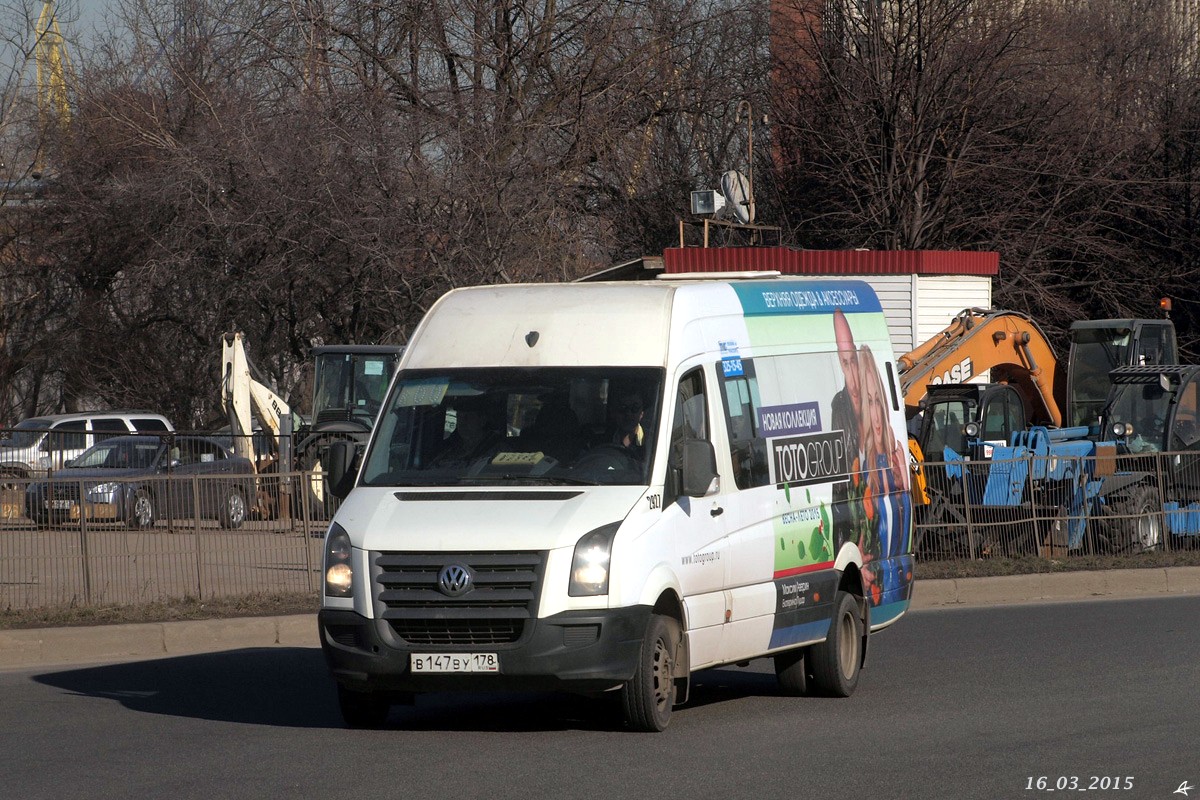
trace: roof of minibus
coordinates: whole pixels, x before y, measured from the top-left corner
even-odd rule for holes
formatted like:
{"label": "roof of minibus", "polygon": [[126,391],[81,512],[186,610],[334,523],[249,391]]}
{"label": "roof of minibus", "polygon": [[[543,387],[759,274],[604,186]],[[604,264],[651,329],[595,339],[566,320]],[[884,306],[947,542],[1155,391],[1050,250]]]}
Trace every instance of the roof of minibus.
{"label": "roof of minibus", "polygon": [[[512,366],[578,365],[583,366],[665,366],[670,338],[672,309],[686,306],[689,317],[743,315],[743,307],[729,281],[699,280],[524,284],[508,284],[462,288],[450,291],[435,303],[413,334],[401,365],[404,369]],[[739,286],[781,287],[814,282],[792,277],[739,282]],[[858,281],[833,281],[838,285],[854,285],[869,293],[870,287]]]}

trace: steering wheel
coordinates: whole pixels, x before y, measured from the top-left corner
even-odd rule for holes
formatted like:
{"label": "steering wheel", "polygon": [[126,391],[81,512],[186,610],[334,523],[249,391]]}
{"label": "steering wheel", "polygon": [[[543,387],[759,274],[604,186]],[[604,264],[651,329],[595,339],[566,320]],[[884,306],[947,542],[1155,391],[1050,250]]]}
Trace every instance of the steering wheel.
{"label": "steering wheel", "polygon": [[636,461],[621,444],[609,443],[604,443],[592,447],[579,458],[572,467],[576,469],[630,469]]}
{"label": "steering wheel", "polygon": [[381,404],[368,401],[361,406],[355,407],[351,414],[351,418],[357,423],[364,426],[366,430],[370,430],[373,426],[375,418],[378,414]]}

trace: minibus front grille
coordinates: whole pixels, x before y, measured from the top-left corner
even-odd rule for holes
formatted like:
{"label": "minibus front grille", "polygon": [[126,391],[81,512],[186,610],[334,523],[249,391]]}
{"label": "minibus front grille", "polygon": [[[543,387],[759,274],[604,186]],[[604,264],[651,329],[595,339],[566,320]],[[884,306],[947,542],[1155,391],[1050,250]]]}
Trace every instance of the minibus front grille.
{"label": "minibus front grille", "polygon": [[[454,645],[473,646],[511,643],[520,639],[527,621],[535,617],[545,557],[543,552],[486,552],[444,553],[378,552],[372,558],[372,578],[378,614],[403,641],[417,645]],[[443,571],[456,566],[470,574],[469,586],[460,592],[442,585]]]}
{"label": "minibus front grille", "polygon": [[523,630],[524,622],[520,620],[491,620],[473,619],[460,621],[450,620],[388,620],[394,632],[404,640],[415,645],[491,645],[512,643],[518,640]]}

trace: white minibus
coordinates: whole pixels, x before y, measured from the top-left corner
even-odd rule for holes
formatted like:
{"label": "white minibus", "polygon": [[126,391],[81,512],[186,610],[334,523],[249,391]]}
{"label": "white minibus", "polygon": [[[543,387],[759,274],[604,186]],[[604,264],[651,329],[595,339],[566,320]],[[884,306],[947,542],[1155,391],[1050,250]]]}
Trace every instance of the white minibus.
{"label": "white minibus", "polygon": [[785,692],[848,696],[857,686],[870,635],[897,620],[908,608],[912,582],[912,515],[904,418],[886,320],[873,289],[859,281],[764,278],[741,280],[676,276],[649,282],[486,286],[451,290],[434,305],[414,332],[360,464],[350,443],[332,449],[328,479],[345,498],[326,532],[320,636],[347,725],[372,728],[385,724],[391,706],[429,691],[527,689],[620,693],[626,724],[633,730],[663,730],[697,670],[770,656]]}

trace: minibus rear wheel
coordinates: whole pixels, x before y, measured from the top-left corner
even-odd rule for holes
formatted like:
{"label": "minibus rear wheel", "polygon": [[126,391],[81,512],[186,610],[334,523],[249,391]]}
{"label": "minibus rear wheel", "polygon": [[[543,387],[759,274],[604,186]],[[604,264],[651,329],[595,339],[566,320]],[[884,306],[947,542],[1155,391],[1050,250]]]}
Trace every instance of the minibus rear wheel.
{"label": "minibus rear wheel", "polygon": [[672,618],[660,615],[652,615],[642,645],[638,665],[632,678],[623,686],[621,694],[626,724],[632,730],[648,732],[663,731],[669,723],[675,700],[675,662],[679,649],[681,625]]}
{"label": "minibus rear wheel", "polygon": [[848,697],[853,693],[859,680],[862,657],[862,624],[857,603],[852,595],[843,591],[838,591],[834,600],[835,611],[828,636],[825,641],[809,647],[806,657],[813,689],[817,694],[834,697]]}

